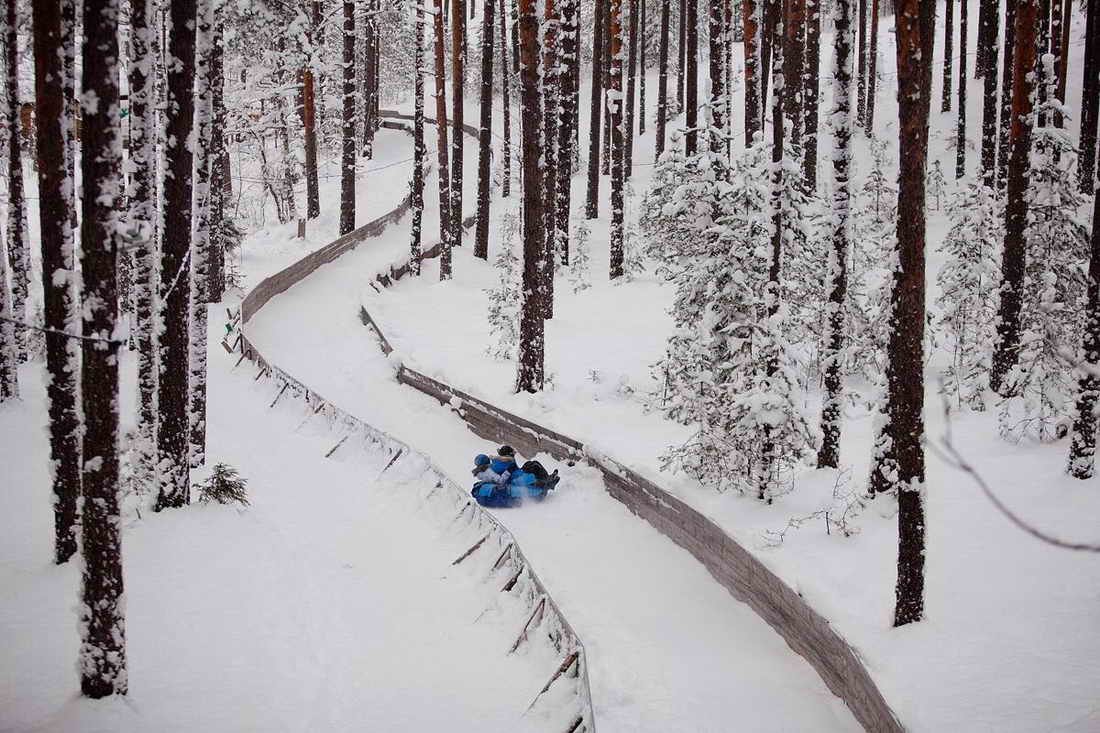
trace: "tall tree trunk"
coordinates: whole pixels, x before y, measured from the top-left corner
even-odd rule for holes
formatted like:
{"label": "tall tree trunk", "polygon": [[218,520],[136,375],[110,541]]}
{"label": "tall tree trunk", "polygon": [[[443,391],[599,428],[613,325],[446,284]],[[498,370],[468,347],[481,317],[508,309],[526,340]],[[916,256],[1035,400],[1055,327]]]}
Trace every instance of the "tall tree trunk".
{"label": "tall tree trunk", "polygon": [[804,134],[803,175],[803,183],[810,192],[815,191],[817,186],[818,133],[819,115],[820,55],[821,0],[806,0],[807,25],[806,34],[806,49],[803,94]]}
{"label": "tall tree trunk", "polygon": [[669,115],[668,98],[669,21],[671,0],[661,0],[660,33],[658,64],[658,90],[655,139],[656,157],[659,159],[665,148],[667,119]]}
{"label": "tall tree trunk", "polygon": [[[942,91],[941,112],[950,112],[952,99],[953,61],[954,4],[956,0],[945,0],[944,54],[942,85]],[[959,0],[961,5],[965,6],[967,0]],[[962,56],[963,63],[965,67],[965,56]]]}
{"label": "tall tree trunk", "polygon": [[[450,241],[452,246],[462,246],[463,196],[464,164],[463,160],[464,142],[463,138],[464,110],[465,55],[464,47],[465,31],[465,0],[451,0],[453,21],[451,26],[452,98],[451,177],[450,191],[451,197],[450,213],[451,219],[451,232]],[[441,279],[448,279],[451,275],[449,267],[446,278],[441,274]]]}
{"label": "tall tree trunk", "polygon": [[629,13],[627,63],[625,90],[626,94],[625,100],[626,104],[624,123],[624,144],[623,157],[624,177],[628,179],[632,176],[635,108],[637,45],[637,31],[638,0],[629,0]]}
{"label": "tall tree trunk", "polygon": [[79,345],[75,339],[62,334],[76,335],[82,332],[76,295],[76,273],[72,227],[73,183],[67,166],[66,135],[73,118],[68,117],[65,93],[61,10],[57,0],[33,0],[37,156],[44,321],[48,331],[45,337],[52,487],[55,526],[54,551],[55,563],[64,563],[76,552],[77,506],[81,488],[80,415],[77,403],[81,365]]}
{"label": "tall tree trunk", "polygon": [[[1056,97],[1061,104],[1065,104],[1066,78],[1068,67],[1069,32],[1072,16],[1072,0],[1052,0],[1052,13],[1051,36],[1052,46],[1051,53],[1055,56],[1056,84]],[[1055,125],[1060,128],[1064,125],[1063,115],[1060,110],[1056,110],[1054,116]]]}
{"label": "tall tree trunk", "polygon": [[163,185],[164,204],[161,230],[163,234],[160,274],[160,297],[161,319],[158,390],[158,494],[155,509],[187,506],[190,501],[189,458],[188,377],[190,318],[189,306],[191,282],[189,262],[192,230],[192,187],[193,153],[188,142],[193,132],[196,12],[195,4],[173,3],[170,7],[170,32],[168,57],[176,60],[167,67],[167,131],[164,169],[167,173]]}
{"label": "tall tree trunk", "polygon": [[189,383],[190,404],[189,419],[190,443],[189,461],[192,468],[199,468],[205,463],[206,434],[207,369],[209,252],[211,241],[209,222],[210,196],[210,139],[212,119],[210,72],[210,54],[213,18],[212,0],[202,0],[197,5],[198,12],[196,38],[195,120],[196,133],[193,151],[195,168],[194,203],[194,227],[191,245],[191,335],[189,349],[190,378]]}
{"label": "tall tree trunk", "polygon": [[364,111],[364,115],[361,121],[363,133],[363,154],[368,159],[372,159],[375,128],[375,114],[379,93],[377,80],[378,72],[377,64],[379,41],[377,30],[377,23],[373,13],[378,11],[375,3],[371,1],[368,5],[368,17],[364,19],[364,26],[363,30],[366,49],[365,59],[366,65],[364,72],[366,80]]}
{"label": "tall tree trunk", "polygon": [[[1083,64],[1081,119],[1079,137],[1080,157],[1078,171],[1080,191],[1090,194],[1094,191],[1096,171],[1097,126],[1100,109],[1100,40],[1100,0],[1087,0],[1085,46],[1085,52]],[[1002,129],[1002,142],[1005,133]],[[1009,3],[1010,9],[1014,5]]]}
{"label": "tall tree trunk", "polygon": [[[1013,74],[1014,65],[1016,24],[1015,23],[1017,2],[1007,2],[1005,6],[1005,39],[1002,45],[1003,52],[1000,100],[1000,123],[997,168],[997,181],[998,189],[1003,190],[1007,184],[1010,152],[1011,148],[1010,133],[1012,126]],[[1082,166],[1079,170],[1083,169],[1083,163],[1086,152],[1082,143]],[[1087,0],[1091,3],[1099,3],[1100,0]],[[1095,129],[1095,115],[1092,122]],[[1083,113],[1082,120],[1084,125],[1085,117]]]}
{"label": "tall tree trunk", "polygon": [[687,35],[687,5],[696,0],[678,0],[679,14],[677,51],[678,55],[677,74],[677,115],[685,112],[685,95],[686,67],[687,63],[686,56],[687,44],[686,39]]}
{"label": "tall tree trunk", "polygon": [[997,325],[998,339],[993,356],[990,385],[994,390],[1000,392],[1010,371],[1017,363],[1020,340],[1020,319],[1026,263],[1026,243],[1025,236],[1028,214],[1027,194],[1031,132],[1032,107],[1035,91],[1035,68],[1037,53],[1038,0],[1019,0],[1016,4],[1015,41],[1012,88],[1011,158],[1008,171],[1004,246],[1002,258],[1002,283]]}
{"label": "tall tree trunk", "polygon": [[481,73],[478,175],[478,212],[474,252],[474,256],[483,259],[488,259],[488,240],[490,205],[490,183],[491,173],[490,166],[491,144],[492,106],[494,33],[493,14],[495,0],[484,0],[483,5],[483,20],[481,38]]}
{"label": "tall tree trunk", "polygon": [[[609,5],[604,10],[603,16],[602,37],[603,49],[601,58],[603,63],[602,74],[602,88],[605,94],[610,88],[610,77],[612,60],[610,46],[610,0],[602,0]],[[612,148],[612,141],[610,103],[605,98],[603,109],[603,130],[601,162],[601,175],[610,175]]]}
{"label": "tall tree trunk", "polygon": [[[79,187],[79,179],[75,164],[78,151],[76,133],[79,116],[76,82],[76,58],[78,42],[77,15],[77,0],[61,0],[62,25],[61,23],[63,66],[63,91],[65,103],[65,113],[71,123],[64,127],[66,164],[69,179],[73,181],[74,191]],[[70,224],[73,230],[77,229],[81,202],[76,197],[74,192],[69,210],[71,218]],[[74,282],[74,288],[78,287]]]}
{"label": "tall tree trunk", "polygon": [[[11,287],[12,309],[15,319],[21,323],[26,323],[30,273],[29,249],[26,234],[26,220],[22,158],[22,140],[18,91],[18,28],[17,3],[13,0],[7,0],[3,39],[7,71],[5,75],[5,95],[8,114],[7,136],[8,160],[8,200],[7,245],[11,276]],[[19,327],[14,330],[17,361],[22,362],[27,359],[27,333],[25,328]]]}
{"label": "tall tree trunk", "polygon": [[523,256],[522,294],[516,392],[537,392],[542,390],[544,381],[544,333],[541,279],[547,277],[544,236],[545,226],[542,208],[544,203],[541,158],[541,100],[538,86],[539,72],[538,21],[535,12],[535,0],[519,0],[519,30],[521,53],[520,75],[521,79],[521,111],[523,216]]}
{"label": "tall tree trunk", "polygon": [[958,75],[958,106],[956,156],[956,179],[961,179],[965,176],[966,156],[966,112],[968,27],[968,0],[960,0],[960,36],[959,43],[960,57]]}
{"label": "tall tree trunk", "polygon": [[724,26],[724,9],[721,3],[711,2],[709,6],[708,18],[710,97],[710,103],[713,132],[713,136],[709,141],[710,148],[715,155],[719,155],[725,150],[726,120],[724,78],[724,56],[723,43],[726,30]]}
{"label": "tall tree trunk", "polygon": [[858,22],[857,83],[857,108],[856,117],[858,125],[862,128],[866,119],[867,83],[868,27],[868,7],[870,0],[858,0],[858,9],[859,13]]}
{"label": "tall tree trunk", "polygon": [[853,29],[852,23],[852,0],[836,0],[834,8],[834,38],[833,109],[829,119],[834,141],[832,160],[833,174],[832,201],[832,252],[828,262],[830,290],[827,312],[828,337],[824,362],[824,396],[821,422],[823,439],[818,455],[818,468],[838,468],[840,464],[839,446],[843,409],[842,363],[846,332],[845,306],[847,299],[847,266],[850,231],[849,218],[850,205],[849,168],[851,153],[852,116],[851,99]]}
{"label": "tall tree trunk", "polygon": [[127,693],[127,675],[119,502],[119,343],[116,339],[118,230],[115,219],[121,206],[121,132],[118,114],[118,0],[83,0],[83,40],[82,149],[83,213],[81,231],[81,256],[83,291],[83,364],[81,391],[84,416],[83,453],[88,459],[83,463],[82,566],[79,667],[82,693],[91,699]]}
{"label": "tall tree trunk", "polygon": [[639,96],[638,135],[644,134],[646,121],[646,57],[647,39],[646,0],[640,0],[640,15],[641,41],[639,49]]}
{"label": "tall tree trunk", "polygon": [[506,198],[510,197],[511,189],[511,126],[510,92],[511,78],[508,62],[508,52],[506,36],[505,0],[500,0],[500,17],[499,21],[501,58],[501,87],[503,118],[503,127],[502,160],[503,167],[502,178],[502,197]]}
{"label": "tall tree trunk", "polygon": [[786,16],[784,20],[784,38],[785,44],[783,49],[785,86],[784,86],[786,114],[790,125],[790,141],[793,154],[798,157],[801,164],[803,111],[802,104],[802,78],[804,71],[806,13],[806,0],[786,0]]}
{"label": "tall tree trunk", "polygon": [[1100,196],[1094,196],[1087,293],[1086,320],[1083,338],[1083,354],[1085,365],[1078,378],[1078,393],[1067,467],[1068,474],[1079,479],[1086,479],[1094,476],[1097,426],[1096,406],[1100,391],[1100,311]]}
{"label": "tall tree trunk", "polygon": [[[610,278],[615,279],[623,275],[624,239],[623,193],[625,152],[623,89],[623,49],[622,0],[609,0],[611,66],[609,104],[612,123],[611,212],[610,237]],[[693,83],[688,78],[688,95],[691,100]],[[690,6],[687,14],[692,17],[694,12]],[[688,111],[689,116],[695,106],[689,106]],[[693,34],[690,26],[687,34]]]}
{"label": "tall tree trunk", "polygon": [[226,218],[226,207],[230,194],[231,173],[225,134],[226,112],[224,101],[224,4],[214,1],[214,22],[210,64],[211,86],[212,126],[210,145],[211,167],[210,190],[210,228],[212,239],[207,290],[208,303],[218,303],[223,299],[225,287],[225,255],[228,247],[235,244],[228,234],[228,228],[231,224]]}
{"label": "tall tree trunk", "polygon": [[998,64],[996,55],[999,33],[999,0],[979,0],[979,10],[977,48],[975,71],[975,76],[985,79],[988,74],[996,75]]}
{"label": "tall tree trunk", "polygon": [[687,24],[686,35],[686,71],[687,75],[685,97],[685,123],[687,130],[685,137],[685,153],[690,156],[695,154],[697,149],[698,105],[698,33],[697,0],[681,0],[687,3],[686,20]]}
{"label": "tall tree trunk", "polygon": [[12,398],[18,398],[20,394],[16,342],[16,326],[11,307],[11,294],[8,285],[8,268],[6,252],[0,242],[0,404]]}
{"label": "tall tree trunk", "polygon": [[450,279],[452,266],[452,231],[450,208],[451,204],[448,147],[448,128],[446,94],[445,57],[445,38],[443,15],[446,0],[435,0],[434,27],[435,82],[438,174],[440,231],[440,280]]}
{"label": "tall tree trunk", "polygon": [[593,25],[593,52],[590,112],[590,130],[587,177],[586,219],[594,219],[598,217],[599,192],[599,159],[601,146],[600,135],[603,96],[602,89],[603,47],[604,0],[596,0]]}
{"label": "tall tree trunk", "polygon": [[1043,57],[1050,51],[1050,34],[1049,29],[1051,0],[1039,0],[1038,11],[1038,24],[1036,34],[1036,56],[1037,60],[1035,72],[1037,78],[1035,86],[1035,93],[1036,125],[1041,128],[1047,126],[1047,113],[1049,98],[1048,93],[1051,83],[1046,65],[1042,61]]}
{"label": "tall tree trunk", "polygon": [[[19,382],[18,367],[20,359],[20,343],[25,343],[23,323],[25,316],[25,306],[19,310],[19,319],[13,309],[12,292],[8,283],[8,254],[4,252],[4,243],[0,241],[0,403],[19,396]],[[10,60],[16,54],[17,28],[14,18],[5,13],[2,18],[2,30],[0,34],[8,50],[7,81],[3,97],[3,107],[8,135],[17,139],[20,133],[18,127],[19,112],[14,93],[18,85],[17,65]],[[18,151],[19,143],[18,139],[13,143],[9,140],[9,178],[13,179],[18,175],[20,190],[22,183],[21,157],[10,154],[13,147]],[[14,16],[15,3],[9,0],[8,9]],[[30,259],[22,254],[16,253],[16,258]],[[24,276],[29,277],[28,268],[24,268]],[[21,244],[20,249],[25,249],[25,244]]]}
{"label": "tall tree trunk", "polygon": [[341,189],[341,202],[339,232],[341,236],[355,230],[356,208],[356,135],[355,112],[355,2],[345,1],[343,5],[343,40],[342,128]]}
{"label": "tall tree trunk", "polygon": [[741,0],[744,50],[744,98],[745,146],[750,146],[756,133],[761,131],[762,122],[760,92],[760,41],[759,43],[761,6],[767,0]]}
{"label": "tall tree trunk", "polygon": [[[981,156],[983,184],[992,190],[996,186],[997,170],[997,150],[999,105],[997,92],[998,80],[997,76],[999,48],[998,42],[999,30],[999,14],[994,6],[992,14],[992,30],[980,24],[979,33],[979,62],[984,66],[976,72],[983,80],[982,151]],[[983,1],[981,9],[980,23],[990,23],[984,19],[987,3]],[[983,43],[992,43],[992,47],[982,50]],[[991,34],[984,41],[981,34]]]}
{"label": "tall tree trunk", "polygon": [[561,60],[564,65],[563,72],[560,76],[562,108],[558,139],[558,160],[560,168],[557,177],[557,234],[562,265],[569,265],[569,251],[571,200],[571,182],[572,162],[576,155],[576,130],[578,123],[578,103],[575,71],[580,62],[580,56],[577,31],[580,17],[578,0],[561,0],[561,18],[563,31],[561,37]]}
{"label": "tall tree trunk", "polygon": [[560,96],[558,54],[559,20],[555,0],[545,0],[542,47],[543,53],[542,65],[543,153],[543,181],[546,271],[546,277],[541,281],[544,292],[542,297],[543,315],[546,319],[552,318],[554,299],[554,275],[557,253],[557,240],[556,235],[557,217],[556,213],[557,179],[562,162],[559,158],[557,149]]}
{"label": "tall tree trunk", "polygon": [[879,0],[872,0],[871,10],[870,45],[869,44],[866,90],[867,97],[864,128],[867,136],[873,136],[874,126],[875,103],[877,87],[877,68],[878,34],[880,22],[880,11]]}
{"label": "tall tree trunk", "polygon": [[424,172],[426,148],[425,144],[424,75],[425,54],[423,37],[424,33],[424,7],[419,3],[415,5],[414,28],[414,150],[411,196],[412,219],[411,228],[410,265],[415,275],[420,275],[422,243],[422,224],[424,205]]}
{"label": "tall tree trunk", "polygon": [[320,208],[318,183],[315,84],[313,69],[307,66],[302,72],[303,86],[303,122],[305,149],[305,170],[307,193],[307,218],[312,219],[317,218],[320,214]]}
{"label": "tall tree trunk", "polygon": [[924,388],[925,260],[925,182],[931,77],[929,63],[934,29],[934,0],[900,0],[897,12],[897,49],[899,125],[899,186],[897,222],[898,265],[893,278],[890,328],[887,349],[887,414],[892,442],[890,454],[894,466],[893,487],[897,490],[899,538],[894,626],[920,621],[923,615],[924,583],[925,525],[923,499],[925,477],[923,408]]}

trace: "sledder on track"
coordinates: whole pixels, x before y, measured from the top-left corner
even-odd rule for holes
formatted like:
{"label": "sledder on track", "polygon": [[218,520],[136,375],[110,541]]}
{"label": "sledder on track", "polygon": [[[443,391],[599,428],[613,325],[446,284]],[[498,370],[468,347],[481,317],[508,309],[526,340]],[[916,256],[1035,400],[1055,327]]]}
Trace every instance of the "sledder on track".
{"label": "sledder on track", "polygon": [[555,488],[560,479],[556,469],[550,474],[538,461],[526,461],[521,468],[516,462],[514,449],[506,445],[500,447],[496,456],[478,455],[472,472],[476,480],[471,494],[480,505],[491,507],[508,507],[528,499],[540,501],[546,497],[547,493]]}

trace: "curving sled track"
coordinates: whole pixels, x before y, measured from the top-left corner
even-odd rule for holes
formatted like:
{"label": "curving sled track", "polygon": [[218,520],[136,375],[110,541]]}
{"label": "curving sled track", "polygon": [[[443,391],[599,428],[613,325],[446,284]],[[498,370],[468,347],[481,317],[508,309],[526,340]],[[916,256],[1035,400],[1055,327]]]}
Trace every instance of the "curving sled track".
{"label": "curving sled track", "polygon": [[[592,713],[603,730],[706,731],[855,730],[860,726],[853,714],[860,702],[832,683],[817,664],[812,667],[789,646],[755,607],[737,599],[718,583],[716,571],[699,563],[685,542],[674,543],[652,518],[637,510],[649,523],[639,521],[613,492],[618,490],[593,466],[578,465],[564,470],[563,488],[544,504],[495,513],[535,562],[561,613],[584,640]],[[406,227],[384,227],[401,216],[400,206],[379,226],[376,221],[263,282],[242,303],[244,346],[264,365],[270,365],[316,396],[316,390],[339,403],[342,412],[386,432],[396,440],[427,447],[440,471],[460,485],[465,482],[470,456],[486,447],[456,412],[468,412],[459,398],[451,401],[453,412],[441,408],[439,401],[400,385],[401,365],[380,350],[377,338],[360,324],[359,293],[374,273],[398,269],[409,244]],[[428,209],[423,222],[425,232],[438,231],[438,218]],[[898,729],[886,707],[885,729]],[[867,727],[874,717],[861,713],[859,719]],[[845,695],[848,707],[828,689]],[[369,237],[371,246],[355,247]]]}

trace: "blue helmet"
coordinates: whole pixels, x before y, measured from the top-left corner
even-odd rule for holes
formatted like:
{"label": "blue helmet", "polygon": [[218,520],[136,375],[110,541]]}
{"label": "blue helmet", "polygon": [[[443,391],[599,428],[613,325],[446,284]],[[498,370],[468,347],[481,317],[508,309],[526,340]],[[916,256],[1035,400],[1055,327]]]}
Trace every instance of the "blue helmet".
{"label": "blue helmet", "polygon": [[476,466],[488,466],[491,462],[490,458],[484,454],[480,454],[475,457],[474,462]]}

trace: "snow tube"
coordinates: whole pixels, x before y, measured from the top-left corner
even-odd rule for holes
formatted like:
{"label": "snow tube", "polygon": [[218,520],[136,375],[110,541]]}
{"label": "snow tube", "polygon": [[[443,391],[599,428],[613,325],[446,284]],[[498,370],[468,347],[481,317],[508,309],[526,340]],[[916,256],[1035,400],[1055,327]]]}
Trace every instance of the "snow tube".
{"label": "snow tube", "polygon": [[528,499],[539,501],[545,498],[549,490],[555,487],[559,478],[555,473],[542,480],[533,473],[517,470],[512,475],[508,483],[503,485],[488,481],[475,483],[470,495],[481,505],[489,507],[509,507]]}

